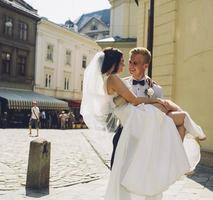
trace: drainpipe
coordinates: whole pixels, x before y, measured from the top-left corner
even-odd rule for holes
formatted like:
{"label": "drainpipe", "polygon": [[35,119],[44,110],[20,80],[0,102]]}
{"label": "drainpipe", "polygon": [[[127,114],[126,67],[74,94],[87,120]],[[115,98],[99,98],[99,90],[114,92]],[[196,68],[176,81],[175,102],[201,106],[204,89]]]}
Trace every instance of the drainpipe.
{"label": "drainpipe", "polygon": [[148,35],[147,44],[147,48],[151,53],[152,57],[151,62],[148,69],[148,76],[151,77],[152,77],[152,68],[153,52],[153,42],[154,26],[154,0],[150,0],[149,18],[148,19]]}
{"label": "drainpipe", "polygon": [[[150,64],[148,70],[148,76],[151,77],[152,77],[152,67],[153,51],[153,41],[154,25],[154,0],[150,0],[150,6],[148,20],[148,35],[147,44],[147,48],[151,53],[152,56]],[[135,4],[136,3],[138,7],[139,5],[139,1],[137,0],[135,0]]]}

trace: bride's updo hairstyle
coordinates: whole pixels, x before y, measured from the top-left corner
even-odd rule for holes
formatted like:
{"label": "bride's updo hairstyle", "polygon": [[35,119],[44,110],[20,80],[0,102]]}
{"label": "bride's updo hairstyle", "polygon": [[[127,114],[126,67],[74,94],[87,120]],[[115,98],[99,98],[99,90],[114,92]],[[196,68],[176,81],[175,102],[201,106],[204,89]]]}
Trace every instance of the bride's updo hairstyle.
{"label": "bride's updo hairstyle", "polygon": [[102,74],[104,74],[109,71],[109,70],[113,68],[112,72],[110,73],[114,74],[117,73],[119,66],[119,64],[123,55],[123,54],[119,49],[110,47],[108,47],[103,50],[103,51],[105,55],[104,54],[104,58],[101,70]]}

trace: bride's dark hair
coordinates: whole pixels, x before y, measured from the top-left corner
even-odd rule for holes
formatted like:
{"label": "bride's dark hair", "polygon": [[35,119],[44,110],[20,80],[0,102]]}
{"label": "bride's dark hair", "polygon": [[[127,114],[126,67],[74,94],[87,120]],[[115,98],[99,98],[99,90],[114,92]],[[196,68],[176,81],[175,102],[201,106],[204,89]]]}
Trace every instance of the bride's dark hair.
{"label": "bride's dark hair", "polygon": [[119,66],[119,64],[123,55],[123,54],[119,49],[110,47],[108,47],[103,50],[103,51],[105,55],[104,58],[101,70],[102,74],[105,74],[107,72],[114,66],[114,68],[112,72],[110,73],[114,74],[117,73]]}

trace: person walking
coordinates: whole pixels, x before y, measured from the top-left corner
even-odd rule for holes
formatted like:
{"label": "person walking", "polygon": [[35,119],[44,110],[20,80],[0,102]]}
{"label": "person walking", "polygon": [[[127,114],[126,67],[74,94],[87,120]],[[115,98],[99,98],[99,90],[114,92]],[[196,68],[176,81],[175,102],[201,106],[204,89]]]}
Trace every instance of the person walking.
{"label": "person walking", "polygon": [[31,115],[29,123],[29,136],[32,136],[32,127],[35,127],[37,131],[37,133],[36,137],[37,137],[40,135],[38,134],[39,130],[39,119],[40,111],[38,107],[37,106],[37,102],[35,101],[33,101],[32,104],[33,105],[31,109]]}
{"label": "person walking", "polygon": [[66,115],[65,111],[61,111],[63,112],[59,115],[60,121],[61,129],[65,129],[66,128],[66,124],[67,114]]}

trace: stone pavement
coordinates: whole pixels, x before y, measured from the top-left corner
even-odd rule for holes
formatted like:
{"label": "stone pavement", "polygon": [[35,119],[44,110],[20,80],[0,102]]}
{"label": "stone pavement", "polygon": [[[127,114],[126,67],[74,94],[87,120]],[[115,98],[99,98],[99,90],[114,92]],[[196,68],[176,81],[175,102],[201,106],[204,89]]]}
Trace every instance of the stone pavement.
{"label": "stone pavement", "polygon": [[[50,181],[50,188],[61,188],[83,183],[85,183],[101,179],[103,177],[108,173],[108,169],[103,163],[97,155],[81,132],[80,130],[73,131],[67,130],[63,131],[59,130],[40,130],[40,136],[51,142],[51,158]],[[8,130],[0,129],[0,136],[1,137],[0,144],[1,149],[0,158],[0,200],[1,196],[8,193],[8,191],[12,191],[21,190],[25,186],[26,178],[29,149],[29,145],[31,140],[35,139],[35,137],[28,137],[26,129],[6,129]]]}
{"label": "stone pavement", "polygon": [[[111,146],[112,135],[101,132],[93,132],[86,130],[41,130],[40,136],[51,142],[51,163],[50,186],[50,191],[45,191],[38,193],[30,191],[25,191],[24,187],[26,178],[27,165],[30,141],[36,138],[28,137],[26,129],[0,129],[0,187],[0,200],[12,200],[33,199],[37,198],[47,200],[57,200],[61,199],[66,200],[103,200],[104,192],[106,188],[109,172],[108,168],[112,145]],[[169,188],[164,194],[163,200],[213,200],[213,169],[202,166],[199,166],[193,176],[189,177],[184,177]]]}

